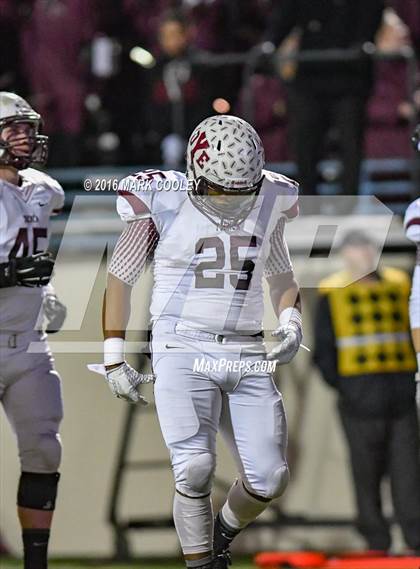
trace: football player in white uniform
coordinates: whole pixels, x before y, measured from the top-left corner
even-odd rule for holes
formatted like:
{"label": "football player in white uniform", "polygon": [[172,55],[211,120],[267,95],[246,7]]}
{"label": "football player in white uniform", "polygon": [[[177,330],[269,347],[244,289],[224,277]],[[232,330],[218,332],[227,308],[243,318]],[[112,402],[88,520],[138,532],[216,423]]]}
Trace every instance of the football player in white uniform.
{"label": "football player in white uniform", "polygon": [[[170,454],[175,480],[173,516],[187,567],[221,569],[230,563],[229,546],[233,538],[284,492],[290,478],[286,458],[287,430],[282,398],[275,386],[267,364],[273,361],[288,363],[298,351],[302,336],[299,294],[283,232],[285,223],[297,215],[297,184],[286,177],[264,170],[264,152],[259,136],[249,124],[237,117],[220,115],[208,118],[198,125],[190,137],[187,152],[187,174],[173,171],[148,171],[126,178],[120,183],[117,210],[127,225],[116,246],[109,269],[104,311],[104,361],[108,382],[116,396],[139,402],[138,383],[148,380],[125,362],[124,340],[130,309],[130,292],[149,257],[154,256],[154,283],[151,307],[152,323],[152,364],[155,377],[155,401],[162,433]],[[220,429],[232,452],[239,474],[214,524],[210,494],[215,464],[216,433]],[[279,317],[275,347],[266,355],[262,334],[263,302],[262,276],[268,280],[273,305]]]}
{"label": "football player in white uniform", "polygon": [[[21,470],[17,500],[18,515],[22,529],[25,569],[43,569],[47,567],[47,549],[57,490],[61,452],[59,430],[62,414],[60,382],[43,332],[36,329],[44,302],[47,315],[56,331],[65,318],[65,310],[48,285],[54,262],[46,252],[48,246],[50,217],[62,209],[64,198],[63,190],[56,181],[29,166],[44,163],[47,157],[48,139],[38,133],[41,118],[24,99],[12,93],[0,92],[0,355],[0,399],[8,419],[17,437]],[[43,347],[42,353],[28,353],[27,348],[32,341],[40,342]]]}
{"label": "football player in white uniform", "polygon": [[[418,370],[416,376],[417,387],[416,392],[416,398],[419,420],[420,418],[420,198],[416,198],[408,207],[404,218],[404,227],[407,238],[414,242],[417,248],[416,263],[413,276],[412,287],[410,299],[410,322],[414,347],[417,355],[417,362]],[[420,123],[416,128],[413,137],[413,144],[416,152],[420,153]]]}

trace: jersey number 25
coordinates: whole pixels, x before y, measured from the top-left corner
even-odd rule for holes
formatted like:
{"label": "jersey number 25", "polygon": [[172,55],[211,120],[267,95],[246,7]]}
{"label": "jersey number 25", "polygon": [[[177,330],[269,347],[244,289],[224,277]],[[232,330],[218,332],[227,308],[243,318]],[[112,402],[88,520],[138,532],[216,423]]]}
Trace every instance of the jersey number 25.
{"label": "jersey number 25", "polygon": [[[200,254],[206,249],[214,249],[216,255],[216,259],[212,261],[204,261],[198,264],[195,269],[195,288],[206,288],[223,289],[225,285],[225,274],[216,270],[225,269],[226,256],[224,242],[218,237],[210,237],[208,238],[201,238],[196,244],[195,253]],[[251,259],[239,259],[239,247],[252,248],[257,246],[257,240],[256,236],[230,236],[230,268],[238,273],[229,276],[230,285],[236,290],[248,290],[250,285],[255,264]],[[204,276],[204,271],[215,270],[214,276]]]}

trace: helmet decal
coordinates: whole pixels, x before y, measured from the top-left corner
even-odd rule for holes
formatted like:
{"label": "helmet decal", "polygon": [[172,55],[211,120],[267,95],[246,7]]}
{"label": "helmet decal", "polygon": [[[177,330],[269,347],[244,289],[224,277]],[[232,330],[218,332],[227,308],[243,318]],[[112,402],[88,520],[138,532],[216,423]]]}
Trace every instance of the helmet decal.
{"label": "helmet decal", "polygon": [[209,147],[209,143],[206,137],[206,133],[202,131],[197,131],[192,138],[191,141],[192,148],[191,149],[191,162],[194,163],[196,153],[202,150],[202,151],[196,160],[197,163],[201,168],[204,164],[204,162],[208,162],[211,159],[206,151]]}

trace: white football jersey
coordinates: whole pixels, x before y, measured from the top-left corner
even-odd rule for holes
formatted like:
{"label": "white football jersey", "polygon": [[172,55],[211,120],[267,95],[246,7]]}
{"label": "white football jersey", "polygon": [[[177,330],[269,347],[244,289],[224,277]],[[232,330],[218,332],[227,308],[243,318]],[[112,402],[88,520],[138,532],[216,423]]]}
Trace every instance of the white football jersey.
{"label": "white football jersey", "polygon": [[416,198],[408,207],[405,214],[404,221],[404,227],[407,238],[414,242],[419,246],[420,244],[420,198]]}
{"label": "white football jersey", "polygon": [[414,270],[409,308],[410,308],[410,324],[412,329],[420,328],[420,198],[418,198],[410,204],[406,211],[404,219],[404,227],[407,238],[414,242],[417,247],[416,265]]}
{"label": "white football jersey", "polygon": [[191,326],[216,333],[255,333],[261,331],[263,315],[263,298],[262,277],[292,270],[288,252],[283,240],[284,222],[297,215],[297,183],[283,176],[269,171],[263,171],[264,179],[260,193],[248,217],[237,227],[230,229],[221,228],[194,206],[188,195],[186,174],[174,171],[146,171],[120,181],[117,208],[122,220],[129,222],[148,217],[152,218],[159,234],[159,239],[154,254],[154,283],[151,307],[152,321],[162,317],[180,320]]}
{"label": "white football jersey", "polygon": [[[62,209],[64,202],[64,193],[59,183],[47,175],[34,169],[29,168],[20,172],[21,186],[16,186],[0,179],[0,263],[6,263],[10,258],[28,256],[47,250],[50,236],[50,216],[56,214]],[[0,288],[0,331],[27,331],[33,329],[36,323],[42,300],[42,288],[17,287]]]}

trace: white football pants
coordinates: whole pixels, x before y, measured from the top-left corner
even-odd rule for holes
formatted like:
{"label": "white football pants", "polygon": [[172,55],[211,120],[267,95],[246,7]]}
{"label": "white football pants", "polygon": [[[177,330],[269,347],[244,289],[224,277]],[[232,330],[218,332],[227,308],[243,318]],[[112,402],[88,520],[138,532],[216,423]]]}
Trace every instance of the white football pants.
{"label": "white football pants", "polygon": [[[54,362],[46,340],[46,335],[36,331],[17,333],[0,332],[0,400],[9,421],[16,435],[22,472],[54,473],[58,470],[61,459],[61,447],[59,428],[63,415],[60,378],[54,367]],[[27,350],[31,342],[39,342],[42,349],[42,353],[28,353]]]}
{"label": "white football pants", "polygon": [[260,497],[268,499],[278,497],[284,490],[288,480],[288,471],[286,458],[287,432],[286,418],[281,395],[274,384],[272,374],[260,369],[266,364],[264,344],[261,337],[244,342],[221,344],[214,341],[191,338],[181,332],[176,332],[176,322],[162,318],[153,326],[152,347],[152,359],[153,369],[157,377],[155,385],[155,401],[162,434],[169,450],[177,490],[188,497],[202,497],[210,492],[215,463],[216,435],[220,428],[236,462],[240,475],[247,489]]}

